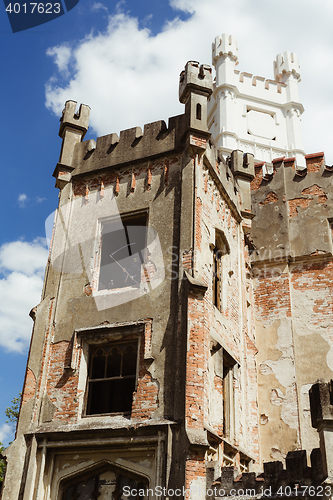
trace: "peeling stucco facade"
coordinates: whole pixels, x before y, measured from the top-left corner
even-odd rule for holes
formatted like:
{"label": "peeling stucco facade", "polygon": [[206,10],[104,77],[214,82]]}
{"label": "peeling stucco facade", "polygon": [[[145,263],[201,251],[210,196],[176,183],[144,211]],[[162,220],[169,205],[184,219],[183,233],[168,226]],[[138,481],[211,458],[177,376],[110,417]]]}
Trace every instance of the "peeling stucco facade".
{"label": "peeling stucco facade", "polygon": [[252,184],[253,209],[255,216],[251,233],[254,247],[251,258],[254,272],[254,290],[256,306],[256,339],[259,352],[258,363],[259,411],[261,415],[260,433],[264,460],[275,458],[277,450],[283,459],[291,448],[311,450],[319,445],[317,431],[311,427],[308,395],[309,387],[318,380],[330,380],[332,375],[332,233],[330,215],[332,211],[332,174],[330,168],[326,167],[323,153],[307,156],[308,168],[305,176],[297,174],[294,161],[276,161],[271,166],[272,175],[265,179],[260,164],[256,168],[256,177]]}
{"label": "peeling stucco facade", "polygon": [[[255,157],[247,137],[245,151],[230,147],[236,137],[224,129],[217,135],[218,118],[238,92],[219,92],[219,78],[225,77],[220,67],[234,59],[229,68],[252,99],[259,100],[260,86],[271,95],[281,119],[290,87],[277,72],[276,81],[253,78],[250,89],[249,74],[239,75],[235,68],[237,45],[224,34],[212,47],[221,72],[213,85],[211,67],[189,61],[180,76],[179,99],[185,106],[185,113],[169,119],[168,125],[161,121],[111,134],[92,140],[83,140],[89,124],[89,106],[82,105],[77,113],[75,101],[67,101],[60,123],[61,151],[54,173],[59,197],[41,301],[31,313],[34,324],[16,438],[5,452],[7,471],[1,498],[5,500],[71,500],[75,498],[125,498],[123,486],[150,489],[145,498],[154,498],[158,487],[178,494],[162,493],[162,497],[180,497],[193,500],[204,500],[211,485],[254,484],[265,463],[265,486],[273,476],[286,478],[296,462],[305,474],[311,450],[313,464],[318,458],[319,438],[311,420],[309,390],[318,379],[332,379],[333,364],[332,253],[333,173],[321,153],[305,155],[299,141],[293,157],[280,156],[269,161]],[[298,115],[288,122],[289,129],[279,136],[280,143],[298,134]],[[297,60],[276,58],[277,67],[298,66]],[[252,134],[258,125],[258,112],[249,107]],[[268,139],[263,136],[262,153],[267,156]],[[319,481],[313,466],[311,481]],[[279,461],[286,461],[286,475]],[[270,147],[269,154],[281,149]],[[223,142],[228,135],[228,148]]]}

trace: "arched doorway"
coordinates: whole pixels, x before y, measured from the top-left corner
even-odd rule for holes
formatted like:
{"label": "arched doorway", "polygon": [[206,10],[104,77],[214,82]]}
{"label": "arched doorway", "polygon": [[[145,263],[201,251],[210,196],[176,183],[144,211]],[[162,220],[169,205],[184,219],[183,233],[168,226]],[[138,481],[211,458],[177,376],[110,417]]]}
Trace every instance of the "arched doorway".
{"label": "arched doorway", "polygon": [[106,464],[96,468],[84,471],[61,482],[61,491],[60,500],[142,500],[147,498],[146,491],[148,487],[148,480],[145,478],[134,473],[115,467],[110,464]]}

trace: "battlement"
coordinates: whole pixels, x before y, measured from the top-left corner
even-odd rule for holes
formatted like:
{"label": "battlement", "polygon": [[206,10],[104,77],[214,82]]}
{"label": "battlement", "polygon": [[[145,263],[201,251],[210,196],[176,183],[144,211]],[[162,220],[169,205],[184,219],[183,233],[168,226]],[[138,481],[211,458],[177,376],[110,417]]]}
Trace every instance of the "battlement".
{"label": "battlement", "polygon": [[185,104],[191,92],[199,93],[208,96],[213,92],[212,75],[212,71],[210,66],[206,65],[200,65],[199,62],[194,61],[190,61],[186,63],[185,68],[180,74],[179,85],[179,98],[180,102]]}
{"label": "battlement", "polygon": [[238,48],[236,39],[233,35],[229,35],[224,33],[220,36],[217,36],[212,44],[212,60],[214,65],[217,60],[221,57],[229,56],[236,64],[238,61]]}
{"label": "battlement", "polygon": [[[262,96],[262,100],[267,99],[274,100],[278,99],[282,103],[285,98],[284,94],[288,84],[283,83],[279,81],[259,76],[246,72],[241,72],[235,69],[235,75],[239,83],[243,85],[238,89],[243,93],[247,93],[252,94],[257,91]],[[271,92],[281,95],[274,97],[270,96]],[[249,87],[248,89],[244,89],[243,87]],[[250,88],[255,87],[257,88]]]}
{"label": "battlement", "polygon": [[274,66],[274,76],[277,81],[283,81],[287,79],[292,73],[298,81],[301,81],[300,71],[300,67],[298,59],[295,53],[286,52],[278,54],[273,64]]}
{"label": "battlement", "polygon": [[[287,455],[286,460],[286,469],[281,461],[268,462],[264,463],[264,472],[258,475],[253,472],[244,473],[238,476],[237,470],[231,467],[222,467],[220,477],[207,487],[211,490],[217,493],[215,498],[240,496],[265,496],[269,497],[277,495],[280,498],[301,496],[302,487],[306,487],[319,485],[325,478],[323,469],[320,448],[315,448],[311,453],[310,457],[311,463],[311,467],[307,467],[307,456],[305,450],[290,451]],[[294,488],[300,488],[298,492]]]}
{"label": "battlement", "polygon": [[79,130],[83,132],[83,138],[89,127],[90,106],[81,104],[78,113],[76,113],[76,101],[66,101],[62,116],[60,120],[61,124],[60,125],[59,136],[63,138],[66,127],[70,127]]}
{"label": "battlement", "polygon": [[103,136],[97,138],[95,149],[89,149],[89,141],[85,141],[76,145],[73,164],[75,168],[71,176],[75,176],[99,170],[117,165],[123,165],[147,158],[170,153],[181,148],[182,138],[186,129],[185,119],[187,115],[180,115],[169,119],[168,125],[162,120],[151,123],[145,125],[143,132],[140,127],[136,127],[121,131],[119,135],[114,133]]}

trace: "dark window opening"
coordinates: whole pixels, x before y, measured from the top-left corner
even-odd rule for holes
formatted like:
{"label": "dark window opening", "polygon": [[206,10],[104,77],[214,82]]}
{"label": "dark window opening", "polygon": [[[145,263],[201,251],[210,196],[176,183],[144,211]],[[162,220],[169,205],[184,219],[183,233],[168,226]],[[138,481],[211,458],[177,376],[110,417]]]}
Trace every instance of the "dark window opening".
{"label": "dark window opening", "polygon": [[98,290],[121,288],[131,286],[139,286],[141,281],[141,267],[145,259],[145,255],[147,224],[147,213],[133,216],[112,219],[102,225],[101,246],[101,259]]}
{"label": "dark window opening", "polygon": [[95,346],[91,348],[89,364],[88,386],[87,415],[118,413],[130,413],[132,408],[132,400],[136,382],[137,362],[137,342],[122,342],[124,343],[111,344],[100,346]]}
{"label": "dark window opening", "polygon": [[198,103],[196,106],[196,118],[197,120],[201,120],[201,104]]}
{"label": "dark window opening", "polygon": [[220,231],[216,230],[215,235],[215,246],[213,252],[213,272],[212,295],[212,299],[213,303],[218,310],[222,312],[226,308],[227,304],[227,268],[227,256],[230,251],[229,246],[224,236]]}
{"label": "dark window opening", "polygon": [[234,433],[234,383],[233,370],[236,362],[224,349],[223,354],[223,425],[224,435],[229,438],[232,438]]}
{"label": "dark window opening", "polygon": [[220,309],[221,286],[221,253],[219,249],[215,247],[214,251],[213,252],[213,302],[215,306],[219,309]]}

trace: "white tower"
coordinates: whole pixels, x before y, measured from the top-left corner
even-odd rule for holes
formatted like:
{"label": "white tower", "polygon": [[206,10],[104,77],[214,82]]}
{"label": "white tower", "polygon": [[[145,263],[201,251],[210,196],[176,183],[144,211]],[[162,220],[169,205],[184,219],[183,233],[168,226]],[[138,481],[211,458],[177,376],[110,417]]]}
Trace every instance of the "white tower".
{"label": "white tower", "polygon": [[274,81],[235,70],[238,63],[238,49],[236,39],[232,36],[224,34],[212,43],[212,62],[216,70],[216,81],[213,94],[209,102],[208,115],[208,125],[216,146],[227,156],[235,149],[254,154],[256,161],[270,162],[275,158],[284,156],[290,158],[294,156],[298,171],[306,168],[301,132],[300,121],[304,108],[299,101],[298,86],[300,79],[300,70],[297,56],[288,52],[278,55],[274,63]]}

